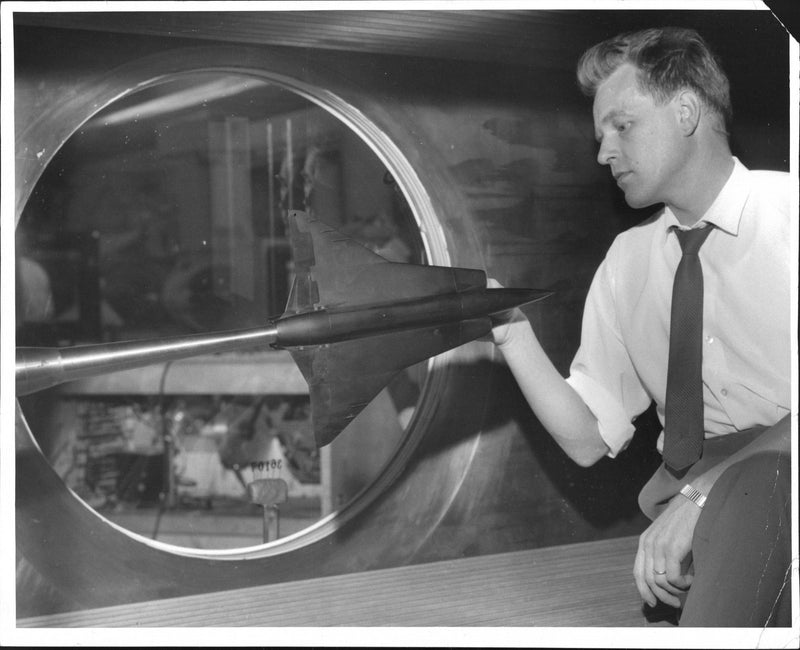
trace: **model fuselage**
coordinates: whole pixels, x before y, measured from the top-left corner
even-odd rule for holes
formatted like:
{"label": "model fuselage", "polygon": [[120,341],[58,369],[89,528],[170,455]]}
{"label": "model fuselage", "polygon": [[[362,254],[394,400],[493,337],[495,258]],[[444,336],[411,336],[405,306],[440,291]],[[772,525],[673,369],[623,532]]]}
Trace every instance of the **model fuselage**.
{"label": "model fuselage", "polygon": [[277,336],[274,346],[280,348],[319,345],[368,336],[372,334],[453,323],[474,318],[491,316],[543,297],[541,291],[522,289],[480,289],[391,303],[386,303],[356,308],[328,308],[280,318],[274,323],[277,329]]}
{"label": "model fuselage", "polygon": [[200,355],[268,345],[278,348],[309,347],[356,339],[376,334],[428,326],[442,325],[499,313],[542,297],[542,291],[522,289],[481,289],[356,308],[325,308],[306,313],[285,315],[273,321],[270,327],[141,341],[132,341],[61,348],[18,347],[16,353],[16,393],[23,395],[69,381],[104,373],[123,370]]}

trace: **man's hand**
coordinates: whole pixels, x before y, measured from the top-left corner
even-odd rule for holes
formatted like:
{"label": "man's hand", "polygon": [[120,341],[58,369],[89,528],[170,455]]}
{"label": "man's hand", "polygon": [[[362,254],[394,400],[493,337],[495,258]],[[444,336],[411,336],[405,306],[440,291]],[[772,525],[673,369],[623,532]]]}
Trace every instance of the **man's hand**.
{"label": "man's hand", "polygon": [[[492,316],[492,321],[493,327],[490,340],[494,342],[497,346],[501,348],[511,340],[512,328],[514,323],[527,323],[527,319],[519,308],[514,308]],[[496,279],[487,278],[487,288],[492,289],[499,289],[504,288]]]}
{"label": "man's hand", "polygon": [[644,601],[655,607],[657,599],[671,606],[680,607],[681,602],[678,596],[689,588],[692,580],[692,573],[683,570],[681,565],[690,553],[693,534],[702,509],[680,495],[676,495],[662,514],[656,518],[640,537],[638,550],[634,566],[634,575],[637,587]]}

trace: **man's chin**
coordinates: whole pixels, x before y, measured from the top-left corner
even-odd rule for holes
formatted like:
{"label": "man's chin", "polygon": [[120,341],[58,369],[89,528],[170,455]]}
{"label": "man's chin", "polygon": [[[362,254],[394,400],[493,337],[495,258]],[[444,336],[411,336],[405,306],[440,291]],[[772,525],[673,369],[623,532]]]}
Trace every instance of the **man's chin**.
{"label": "man's chin", "polygon": [[651,198],[653,197],[646,196],[629,191],[625,191],[624,195],[626,203],[633,209],[640,209],[653,205],[658,202]]}

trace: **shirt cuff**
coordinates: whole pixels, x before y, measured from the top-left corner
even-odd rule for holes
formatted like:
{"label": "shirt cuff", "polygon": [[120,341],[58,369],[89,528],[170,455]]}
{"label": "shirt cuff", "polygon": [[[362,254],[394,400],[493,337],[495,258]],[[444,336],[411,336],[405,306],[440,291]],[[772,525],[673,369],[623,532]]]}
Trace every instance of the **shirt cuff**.
{"label": "shirt cuff", "polygon": [[626,448],[633,436],[635,428],[630,419],[616,398],[606,389],[587,375],[574,371],[567,379],[567,383],[575,390],[598,421],[600,435],[609,448],[608,456],[613,458]]}

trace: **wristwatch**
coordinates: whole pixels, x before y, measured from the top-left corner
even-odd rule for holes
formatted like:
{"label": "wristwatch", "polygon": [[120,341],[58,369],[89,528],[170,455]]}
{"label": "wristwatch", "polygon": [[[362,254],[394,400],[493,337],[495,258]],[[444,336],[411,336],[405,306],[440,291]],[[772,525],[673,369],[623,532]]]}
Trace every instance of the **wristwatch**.
{"label": "wristwatch", "polygon": [[687,484],[680,490],[680,494],[697,505],[699,508],[703,508],[707,498],[705,494],[700,491],[689,484]]}

